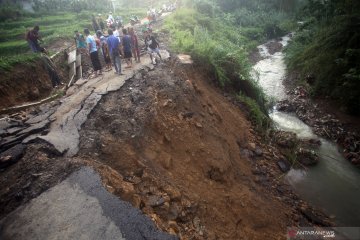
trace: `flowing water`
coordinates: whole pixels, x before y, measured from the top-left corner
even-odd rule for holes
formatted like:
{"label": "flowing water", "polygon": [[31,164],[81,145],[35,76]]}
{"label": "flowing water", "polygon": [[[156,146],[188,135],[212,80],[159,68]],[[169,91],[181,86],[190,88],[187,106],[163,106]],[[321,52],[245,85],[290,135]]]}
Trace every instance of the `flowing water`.
{"label": "flowing water", "polygon": [[[320,140],[322,144],[316,151],[320,158],[319,162],[316,166],[308,168],[306,171],[298,169],[292,169],[286,174],[286,179],[300,196],[311,204],[323,210],[329,215],[334,215],[337,225],[349,227],[360,225],[360,171],[356,167],[352,165],[340,154],[340,150],[336,144],[315,135],[310,127],[304,123],[294,115],[278,111],[274,108],[269,114],[271,118],[277,127],[282,130],[296,133],[298,137],[304,139],[315,138]],[[286,74],[286,67],[283,60],[284,56],[283,52],[278,52],[272,55],[268,51],[266,45],[262,45],[258,47],[260,53],[264,59],[258,62],[253,68],[253,76],[257,76],[260,85],[268,96],[277,100],[281,100],[287,97],[282,81]],[[285,46],[290,39],[289,35],[282,38],[281,43]]]}

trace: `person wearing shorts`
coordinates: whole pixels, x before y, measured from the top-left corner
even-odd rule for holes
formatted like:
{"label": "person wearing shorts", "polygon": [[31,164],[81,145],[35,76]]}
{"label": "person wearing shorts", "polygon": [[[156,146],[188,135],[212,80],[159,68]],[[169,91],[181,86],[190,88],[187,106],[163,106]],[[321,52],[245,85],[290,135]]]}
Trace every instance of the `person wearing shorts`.
{"label": "person wearing shorts", "polygon": [[123,34],[122,43],[123,55],[125,60],[127,64],[127,67],[125,68],[131,68],[132,66],[132,40],[130,35],[128,35],[127,29],[124,29],[122,30]]}
{"label": "person wearing shorts", "polygon": [[150,58],[153,64],[157,64],[154,61],[153,57],[153,53],[156,53],[159,57],[161,61],[162,59],[159,48],[159,44],[155,38],[149,30],[145,31],[145,44],[147,48],[148,52],[150,56]]}

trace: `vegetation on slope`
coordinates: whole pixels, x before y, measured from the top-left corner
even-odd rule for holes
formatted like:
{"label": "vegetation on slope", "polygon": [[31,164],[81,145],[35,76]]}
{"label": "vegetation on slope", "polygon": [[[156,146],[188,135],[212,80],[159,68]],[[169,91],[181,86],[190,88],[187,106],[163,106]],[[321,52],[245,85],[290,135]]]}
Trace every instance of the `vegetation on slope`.
{"label": "vegetation on slope", "polygon": [[300,19],[304,19],[304,23],[297,32],[295,37],[286,50],[286,61],[289,69],[299,71],[303,79],[311,77],[312,90],[314,95],[324,96],[328,96],[338,101],[347,112],[358,115],[360,114],[360,11],[360,2],[357,0],[350,0],[346,1],[338,0],[323,1],[309,0],[307,5],[301,12]]}
{"label": "vegetation on slope", "polygon": [[[279,9],[273,4],[278,1],[252,1],[248,0],[236,1],[214,1],[199,0],[197,1],[189,1],[186,8],[179,10],[166,20],[165,27],[171,34],[172,46],[175,51],[188,53],[199,63],[208,67],[218,81],[219,85],[229,91],[235,92],[249,108],[255,122],[261,125],[267,125],[263,115],[266,111],[265,106],[265,97],[262,90],[251,76],[251,66],[248,58],[249,52],[254,50],[256,46],[268,39],[284,35],[293,26],[292,22],[288,20],[290,16],[285,10]],[[261,111],[254,109],[260,107]],[[257,104],[254,104],[254,99]]]}

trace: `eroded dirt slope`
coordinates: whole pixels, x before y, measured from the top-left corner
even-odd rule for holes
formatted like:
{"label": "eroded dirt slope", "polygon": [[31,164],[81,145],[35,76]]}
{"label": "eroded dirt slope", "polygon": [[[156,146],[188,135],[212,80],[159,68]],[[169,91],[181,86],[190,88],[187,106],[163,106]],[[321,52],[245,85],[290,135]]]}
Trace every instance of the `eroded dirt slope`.
{"label": "eroded dirt slope", "polygon": [[255,182],[256,178],[252,173],[250,160],[239,151],[248,147],[248,143],[253,137],[250,124],[240,109],[232,104],[215,89],[207,78],[190,66],[181,66],[174,60],[167,64],[163,64],[153,71],[142,71],[124,85],[120,91],[112,93],[103,98],[82,129],[79,158],[98,169],[108,190],[129,201],[153,219],[159,227],[186,239],[284,239],[287,227],[293,225],[290,219],[291,209]]}

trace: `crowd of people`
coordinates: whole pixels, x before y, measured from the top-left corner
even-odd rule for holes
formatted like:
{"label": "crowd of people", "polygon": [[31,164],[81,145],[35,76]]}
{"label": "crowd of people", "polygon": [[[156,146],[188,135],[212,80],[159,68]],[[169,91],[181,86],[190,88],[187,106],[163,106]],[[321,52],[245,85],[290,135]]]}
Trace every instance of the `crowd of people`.
{"label": "crowd of people", "polygon": [[[94,34],[87,28],[81,32],[77,30],[74,33],[74,38],[77,50],[84,55],[89,56],[94,72],[92,78],[102,74],[102,71],[110,71],[114,66],[115,70],[115,74],[122,75],[121,60],[123,58],[126,63],[126,68],[131,68],[133,64],[133,57],[135,62],[140,63],[141,59],[140,40],[134,28],[135,27],[124,27],[122,23],[122,19],[119,17],[114,18],[110,11],[105,24],[100,13],[96,18],[93,14],[91,20]],[[159,48],[159,44],[152,32],[151,25],[149,21],[146,26],[143,27],[144,41],[146,50],[148,53],[153,64],[157,63],[153,55],[156,54],[161,60],[161,56]],[[41,39],[39,32],[40,30],[39,26],[36,26],[27,33],[26,38],[30,47],[33,52],[42,52],[46,53],[46,50],[40,46],[39,42]]]}
{"label": "crowd of people", "polygon": [[[110,11],[107,21],[107,30],[100,17],[98,18],[92,17],[92,23],[95,34],[91,35],[89,29],[84,29],[84,35],[76,31],[74,37],[75,38],[77,50],[90,56],[91,61],[94,71],[93,77],[96,77],[102,74],[102,69],[101,62],[105,63],[104,70],[107,71],[111,70],[113,65],[115,69],[115,73],[121,75],[122,73],[122,68],[121,59],[124,59],[126,66],[125,68],[132,68],[133,60],[139,64],[141,60],[140,53],[140,40],[134,28],[130,27],[125,28],[122,24],[122,21],[114,19]],[[146,49],[149,54],[152,63],[156,64],[153,54],[156,54],[161,59],[158,42],[152,33],[151,27],[147,26],[143,31],[145,37],[144,41]]]}

